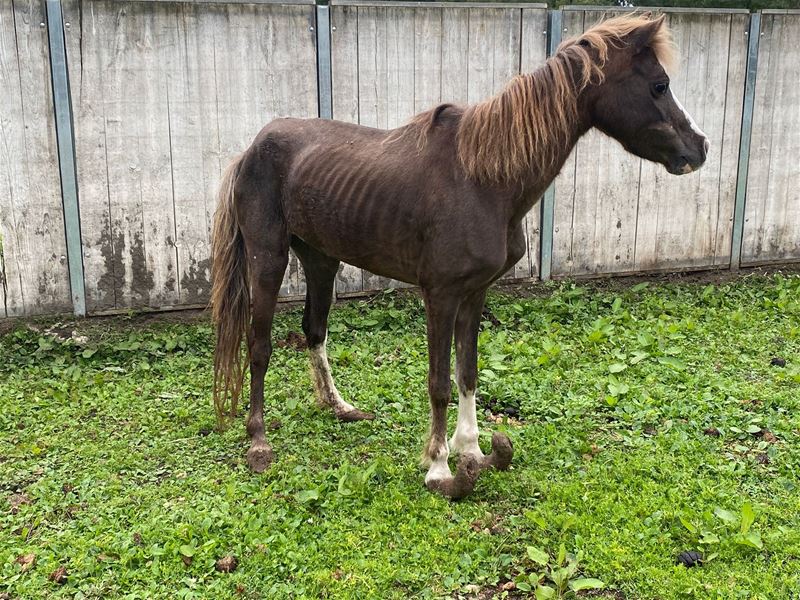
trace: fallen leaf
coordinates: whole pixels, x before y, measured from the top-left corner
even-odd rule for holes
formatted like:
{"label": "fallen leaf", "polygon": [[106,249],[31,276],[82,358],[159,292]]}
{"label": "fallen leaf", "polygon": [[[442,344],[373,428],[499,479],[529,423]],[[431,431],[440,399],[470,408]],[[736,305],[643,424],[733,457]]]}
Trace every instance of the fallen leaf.
{"label": "fallen leaf", "polygon": [[11,507],[11,514],[17,514],[19,511],[19,507],[23,505],[28,505],[32,504],[32,500],[24,493],[14,494],[9,498],[9,503]]}
{"label": "fallen leaf", "polygon": [[17,557],[15,562],[21,565],[21,571],[24,572],[32,568],[35,563],[36,557],[35,553],[28,553],[30,554],[21,555]]}
{"label": "fallen leaf", "polygon": [[220,572],[229,573],[235,571],[238,565],[238,562],[235,556],[229,555],[216,561],[215,565],[215,569]]}
{"label": "fallen leaf", "polygon": [[776,443],[779,439],[770,431],[766,429],[762,431],[762,435],[761,436],[763,440],[769,443]]}
{"label": "fallen leaf", "polygon": [[66,569],[64,566],[60,566],[48,576],[49,580],[57,584],[62,585],[66,583],[68,574]]}

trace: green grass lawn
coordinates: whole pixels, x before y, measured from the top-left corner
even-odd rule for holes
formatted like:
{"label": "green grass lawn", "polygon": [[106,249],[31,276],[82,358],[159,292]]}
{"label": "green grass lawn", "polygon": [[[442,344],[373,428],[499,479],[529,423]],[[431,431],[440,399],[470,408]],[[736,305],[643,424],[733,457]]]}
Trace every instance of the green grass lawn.
{"label": "green grass lawn", "polygon": [[[604,591],[579,592],[578,596],[636,599],[711,598],[800,598],[800,276],[751,276],[729,283],[562,284],[536,287],[537,293],[491,294],[480,340],[480,421],[486,451],[493,429],[507,432],[516,447],[511,471],[483,473],[474,494],[457,504],[426,491],[418,463],[428,422],[424,320],[420,299],[409,293],[391,293],[334,307],[328,349],[336,382],[345,399],[378,415],[376,421],[342,424],[314,404],[305,353],[282,341],[300,329],[301,308],[282,311],[275,320],[277,346],[267,378],[267,421],[277,460],[267,472],[256,476],[246,469],[243,420],[222,434],[216,432],[210,397],[213,335],[208,320],[133,317],[69,323],[47,333],[53,322],[26,323],[0,338],[0,598],[399,598],[518,597],[540,586],[537,598],[576,596],[570,589],[604,581]],[[675,563],[679,552],[702,551],[706,564],[692,569]],[[216,572],[215,561],[229,554],[239,559],[231,573]],[[47,579],[61,565],[67,570],[65,583]]]}

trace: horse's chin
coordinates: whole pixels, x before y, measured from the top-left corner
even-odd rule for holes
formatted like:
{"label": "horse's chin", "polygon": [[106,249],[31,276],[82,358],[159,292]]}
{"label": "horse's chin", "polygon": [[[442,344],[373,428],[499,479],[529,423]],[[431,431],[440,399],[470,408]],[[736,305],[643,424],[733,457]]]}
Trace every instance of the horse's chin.
{"label": "horse's chin", "polygon": [[689,174],[696,170],[692,165],[685,161],[678,163],[673,163],[671,162],[663,164],[668,172],[673,175],[682,175]]}

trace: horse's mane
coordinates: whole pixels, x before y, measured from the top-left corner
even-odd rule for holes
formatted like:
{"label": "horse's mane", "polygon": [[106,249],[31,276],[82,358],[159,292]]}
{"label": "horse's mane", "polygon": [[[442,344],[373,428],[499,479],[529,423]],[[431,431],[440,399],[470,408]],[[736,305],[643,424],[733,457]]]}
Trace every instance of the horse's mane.
{"label": "horse's mane", "polygon": [[[457,135],[458,156],[468,175],[473,179],[482,183],[512,182],[520,178],[532,168],[542,172],[553,166],[560,147],[567,144],[577,115],[577,98],[581,91],[591,83],[601,83],[604,77],[603,69],[610,49],[623,47],[623,38],[632,32],[651,23],[651,18],[641,15],[624,15],[601,22],[577,37],[563,42],[555,55],[548,59],[544,65],[532,73],[517,75],[495,96],[466,108],[459,123]],[[674,64],[674,49],[669,30],[663,25],[654,32],[649,44],[658,59],[667,70]],[[443,106],[416,116],[409,124],[409,128],[416,129],[422,145]]]}

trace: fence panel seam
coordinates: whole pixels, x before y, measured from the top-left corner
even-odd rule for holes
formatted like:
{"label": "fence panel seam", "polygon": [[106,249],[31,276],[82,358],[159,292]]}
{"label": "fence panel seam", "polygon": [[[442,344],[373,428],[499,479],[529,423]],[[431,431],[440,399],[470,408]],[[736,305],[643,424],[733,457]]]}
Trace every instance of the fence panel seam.
{"label": "fence panel seam", "polygon": [[[541,201],[540,250],[540,264],[539,271],[541,280],[546,281],[551,278],[554,224],[555,181],[553,181],[546,190]],[[562,14],[561,9],[548,11],[548,57],[554,56],[562,37]]]}

